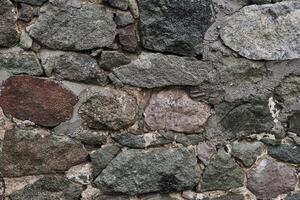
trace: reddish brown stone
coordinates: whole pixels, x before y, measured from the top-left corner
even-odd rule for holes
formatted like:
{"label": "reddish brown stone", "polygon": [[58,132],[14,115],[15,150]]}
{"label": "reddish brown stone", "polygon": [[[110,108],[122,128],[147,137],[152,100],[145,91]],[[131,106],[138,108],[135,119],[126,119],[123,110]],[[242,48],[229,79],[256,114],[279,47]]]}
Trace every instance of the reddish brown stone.
{"label": "reddish brown stone", "polygon": [[53,127],[64,121],[70,117],[72,113],[74,106],[77,100],[73,93],[67,90],[54,81],[22,75],[23,76],[13,76],[6,80],[3,85],[4,86],[1,92],[0,101],[0,105],[6,115],[10,115],[21,120],[29,120],[39,125],[47,127]]}
{"label": "reddish brown stone", "polygon": [[138,42],[139,40],[136,26],[134,25],[136,24],[133,24],[119,29],[119,40],[122,47],[122,49],[126,50],[127,51],[134,52],[137,50],[138,46]]}

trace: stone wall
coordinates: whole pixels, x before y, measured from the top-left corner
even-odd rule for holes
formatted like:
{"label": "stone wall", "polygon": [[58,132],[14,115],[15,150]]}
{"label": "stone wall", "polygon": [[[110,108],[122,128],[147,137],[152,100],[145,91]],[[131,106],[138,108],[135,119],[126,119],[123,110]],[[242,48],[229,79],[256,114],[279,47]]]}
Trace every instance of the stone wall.
{"label": "stone wall", "polygon": [[298,175],[300,158],[300,1],[256,0],[0,0],[0,82],[1,86],[0,107],[0,199],[7,200],[254,200],[300,200]]}

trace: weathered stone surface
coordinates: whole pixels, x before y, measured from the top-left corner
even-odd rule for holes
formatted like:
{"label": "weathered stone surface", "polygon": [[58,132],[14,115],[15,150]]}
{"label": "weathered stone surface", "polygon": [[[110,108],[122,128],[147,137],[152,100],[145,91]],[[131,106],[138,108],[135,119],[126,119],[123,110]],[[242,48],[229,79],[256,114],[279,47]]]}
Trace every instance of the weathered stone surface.
{"label": "weathered stone surface", "polygon": [[147,195],[141,198],[141,200],[176,200],[176,199],[171,197],[167,194],[149,194],[151,195]]}
{"label": "weathered stone surface", "polygon": [[268,149],[268,154],[274,158],[281,161],[286,162],[297,164],[300,164],[300,146],[296,145],[288,144],[282,144],[279,146],[269,146]]}
{"label": "weathered stone surface", "polygon": [[76,97],[72,93],[61,86],[57,83],[49,80],[27,76],[13,76],[6,80],[3,85],[4,88],[2,89],[0,99],[0,104],[3,110],[6,115],[11,115],[16,118],[23,120],[29,120],[39,125],[49,127],[53,127],[64,121],[69,118],[72,113],[73,107],[76,102]]}
{"label": "weathered stone surface", "polygon": [[130,14],[132,13],[127,12],[129,13],[125,12],[127,13],[116,13],[116,15],[114,19],[117,25],[120,26],[126,26],[130,24],[133,24],[135,21],[132,15]]}
{"label": "weathered stone surface", "polygon": [[113,72],[123,83],[139,87],[148,88],[162,87],[166,86],[177,85],[186,85],[193,86],[198,85],[208,80],[211,72],[214,69],[207,63],[193,59],[186,58],[170,55],[165,55],[158,53],[142,53],[137,60],[133,61],[131,64],[114,69]]}
{"label": "weathered stone surface", "polygon": [[221,30],[221,37],[225,44],[226,45],[241,55],[249,59],[260,60],[283,60],[300,58],[300,53],[299,49],[300,45],[300,40],[298,34],[300,30],[300,17],[299,13],[300,5],[299,1],[286,1],[276,4],[269,4],[257,6],[258,5],[249,6],[245,7],[228,19]]}
{"label": "weathered stone surface", "polygon": [[1,177],[0,178],[0,200],[3,200],[4,199],[5,187],[4,179]]}
{"label": "weathered stone surface", "polygon": [[197,147],[197,157],[206,165],[208,165],[210,159],[217,151],[216,152],[216,147],[211,143],[207,141],[208,142],[203,142],[198,144]]}
{"label": "weathered stone surface", "polygon": [[234,143],[232,147],[232,155],[238,159],[247,167],[249,167],[254,164],[258,156],[263,152],[264,148],[264,147],[263,143],[259,142],[250,143],[248,142],[241,142],[237,143]]}
{"label": "weathered stone surface", "polygon": [[86,189],[82,192],[81,196],[81,200],[99,200],[101,195],[102,195],[101,191],[97,188],[95,188],[90,185],[88,185]]}
{"label": "weathered stone surface", "polygon": [[4,178],[5,184],[5,196],[10,196],[12,193],[22,189],[26,186],[32,184],[38,180],[43,177],[43,175],[39,175],[37,176],[26,176],[20,177],[8,178]]}
{"label": "weathered stone surface", "polygon": [[287,193],[294,190],[297,181],[296,172],[294,168],[287,165],[288,164],[281,163],[271,160],[264,159],[260,162],[258,166],[250,170],[247,174],[248,179],[247,180],[247,186],[250,191],[255,194],[258,199],[269,199],[276,198],[278,195]]}
{"label": "weathered stone surface", "polygon": [[43,70],[35,53],[33,52],[22,51],[21,49],[11,49],[9,50],[0,52],[0,67],[5,69],[11,73],[16,74],[41,75],[43,74]]}
{"label": "weathered stone surface", "polygon": [[20,47],[26,50],[30,49],[32,47],[33,43],[33,41],[31,37],[24,31],[22,31],[20,36],[20,40],[19,43]]}
{"label": "weathered stone surface", "polygon": [[59,79],[63,79],[72,81],[76,81],[86,83],[90,83],[95,84],[102,85],[106,84],[107,80],[106,75],[103,70],[99,68],[97,61],[91,57],[87,55],[73,52],[61,52],[46,52],[41,54],[42,64],[45,70],[46,75],[49,76],[53,75]]}
{"label": "weathered stone surface", "polygon": [[36,199],[34,200],[48,200],[46,199],[56,200],[60,199],[61,200],[75,200],[80,199],[82,190],[83,190],[81,186],[70,181],[62,177],[56,176],[47,176],[40,179],[31,185],[26,186],[24,189],[17,191],[10,195],[10,199],[13,200]]}
{"label": "weathered stone surface", "polygon": [[300,135],[300,112],[297,112],[295,113],[289,118],[288,123],[289,127],[288,125],[288,130],[291,132],[296,133],[299,137]]}
{"label": "weathered stone surface", "polygon": [[285,200],[296,200],[300,199],[300,193],[298,192],[299,193],[292,194],[287,196]]}
{"label": "weathered stone surface", "polygon": [[18,41],[18,37],[17,24],[16,25],[17,19],[17,13],[15,8],[11,1],[7,0],[1,0],[0,3],[0,46],[5,47],[10,47],[15,45]]}
{"label": "weathered stone surface", "polygon": [[47,131],[40,129],[25,130],[19,129],[11,129],[5,133],[2,151],[3,153],[2,161],[0,163],[0,170],[3,176],[8,177],[55,173],[64,171],[75,165],[79,164],[85,161],[87,157],[87,153],[82,144],[74,141],[66,137],[53,136]]}
{"label": "weathered stone surface", "polygon": [[120,149],[121,148],[116,145],[110,145],[101,148],[90,153],[91,163],[92,161],[93,176],[96,178],[102,171],[102,170],[106,168],[107,166],[115,156],[119,153]]}
{"label": "weathered stone surface", "polygon": [[104,0],[102,1],[108,4],[113,7],[123,10],[127,10],[128,8],[129,3],[128,0]]}
{"label": "weathered stone surface", "polygon": [[167,91],[163,91],[153,95],[152,96],[146,109],[144,113],[145,121],[151,130],[172,130],[177,132],[194,133],[199,133],[203,132],[203,127],[210,115],[210,107],[205,104],[191,100],[185,92],[181,90],[171,90]]}
{"label": "weathered stone surface", "polygon": [[131,24],[133,25],[129,25],[125,27],[123,27],[118,29],[119,37],[119,41],[123,50],[131,52],[136,52],[138,47],[139,38],[137,29],[135,24]]}
{"label": "weathered stone surface", "polygon": [[155,132],[145,133],[141,135],[137,135],[125,132],[123,133],[116,133],[112,135],[112,138],[116,141],[123,146],[126,146],[132,148],[143,148],[161,145],[170,143],[174,140],[169,140],[167,139],[158,132]]}
{"label": "weathered stone surface", "polygon": [[203,40],[205,33],[212,23],[213,14],[211,9],[212,3],[210,0],[206,0],[192,1],[194,0],[182,1],[173,0],[171,1],[163,0],[158,3],[150,0],[138,0],[140,9],[140,22],[141,38],[144,48],[157,51],[173,53],[183,55],[194,56],[201,53]]}
{"label": "weathered stone surface", "polygon": [[223,195],[219,197],[209,199],[212,200],[245,200],[245,198],[242,194],[228,193],[230,194]]}
{"label": "weathered stone surface", "polygon": [[86,164],[77,165],[72,167],[66,172],[65,173],[66,177],[71,180],[75,182],[77,182],[81,184],[86,185],[91,184],[91,183],[93,179],[92,172],[92,167],[90,163],[86,163]]}
{"label": "weathered stone surface", "polygon": [[26,22],[30,22],[37,13],[37,10],[33,7],[32,6],[27,4],[22,3],[20,4],[21,6],[19,10],[19,14],[18,19]]}
{"label": "weathered stone surface", "polygon": [[29,34],[41,43],[53,49],[72,50],[85,50],[97,48],[111,45],[113,43],[116,33],[115,24],[113,20],[113,14],[98,7],[87,4],[81,4],[74,7],[72,4],[57,0],[52,0],[46,6],[42,7],[40,15],[36,23],[29,27]]}
{"label": "weathered stone surface", "polygon": [[159,131],[160,134],[164,136],[167,140],[174,141],[181,144],[185,146],[196,145],[205,140],[205,137],[201,134],[191,134],[179,133],[171,131]]}
{"label": "weathered stone surface", "polygon": [[137,111],[137,107],[136,100],[133,96],[128,95],[126,92],[120,91],[106,87],[101,89],[101,93],[88,99],[80,108],[79,112],[84,121],[86,122],[89,127],[97,129],[107,129],[118,130],[129,126],[134,123]]}
{"label": "weathered stone surface", "polygon": [[197,166],[197,161],[194,155],[185,148],[165,149],[167,148],[154,148],[156,149],[142,150],[135,150],[133,149],[121,152],[102,172],[98,177],[95,182],[105,193],[115,193],[138,194],[154,192],[162,192],[179,191],[191,188],[197,184],[199,180],[199,172]]}
{"label": "weathered stone surface", "polygon": [[131,61],[124,53],[116,51],[103,51],[101,54],[101,58],[99,62],[99,66],[104,69],[106,70],[110,70],[116,67],[120,67],[118,66],[129,64]]}
{"label": "weathered stone surface", "polygon": [[230,155],[222,149],[220,150],[219,150],[216,156],[212,158],[212,159],[206,168],[203,174],[202,178],[198,187],[198,190],[203,191],[224,190],[228,190],[234,188],[242,187],[243,186],[244,178],[244,173],[243,171]]}
{"label": "weathered stone surface", "polygon": [[32,5],[39,6],[43,4],[43,3],[47,1],[48,0],[16,0],[16,2],[24,3]]}

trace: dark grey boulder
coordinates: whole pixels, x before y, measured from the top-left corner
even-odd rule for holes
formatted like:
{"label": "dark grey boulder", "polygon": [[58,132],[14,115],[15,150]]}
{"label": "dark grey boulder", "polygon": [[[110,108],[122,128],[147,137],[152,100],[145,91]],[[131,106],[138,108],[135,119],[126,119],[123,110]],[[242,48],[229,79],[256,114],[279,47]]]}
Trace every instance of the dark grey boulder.
{"label": "dark grey boulder", "polygon": [[291,144],[282,144],[278,146],[269,146],[268,149],[268,154],[272,157],[280,161],[296,164],[300,164],[300,146]]}
{"label": "dark grey boulder", "polygon": [[132,13],[127,12],[129,13],[125,12],[126,13],[121,12],[123,13],[116,13],[116,15],[114,19],[117,25],[120,26],[126,26],[135,22],[135,20],[131,14]]}
{"label": "dark grey boulder", "polygon": [[114,51],[102,51],[100,60],[99,61],[99,66],[104,69],[106,70],[110,70],[116,67],[117,67],[128,64],[131,62],[130,58],[123,53],[122,52]]}
{"label": "dark grey boulder", "polygon": [[295,193],[287,196],[285,200],[299,200],[300,198],[300,193],[298,192],[299,193]]}
{"label": "dark grey boulder", "polygon": [[103,0],[103,2],[104,2],[115,8],[122,10],[127,10],[129,5],[129,4],[128,0]]}

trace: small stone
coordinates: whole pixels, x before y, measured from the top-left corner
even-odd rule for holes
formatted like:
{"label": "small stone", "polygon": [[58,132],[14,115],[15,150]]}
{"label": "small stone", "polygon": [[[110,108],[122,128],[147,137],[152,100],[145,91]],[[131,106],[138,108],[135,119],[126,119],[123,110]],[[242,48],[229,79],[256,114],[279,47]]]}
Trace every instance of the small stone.
{"label": "small stone", "polygon": [[0,47],[11,47],[18,43],[19,38],[18,34],[17,21],[17,12],[14,6],[10,0],[1,0],[0,3]]}
{"label": "small stone", "polygon": [[221,37],[225,44],[227,46],[246,58],[254,60],[287,60],[300,58],[300,40],[298,34],[300,30],[300,18],[298,13],[300,8],[300,3],[297,1],[284,1],[280,3],[252,6],[247,6],[241,9],[236,13],[229,17],[227,21],[223,25],[221,31]]}
{"label": "small stone", "polygon": [[26,51],[21,50],[23,49],[16,48],[12,48],[14,49],[11,49],[0,51],[0,64],[1,68],[2,68],[13,74],[20,74],[37,75],[41,75],[43,74],[43,70],[37,57],[35,53],[34,52]]}
{"label": "small stone", "polygon": [[135,21],[132,15],[130,14],[132,13],[127,13],[128,12],[124,13],[116,13],[116,15],[114,19],[118,27],[119,26],[126,26],[130,24],[133,24]]}
{"label": "small stone", "polygon": [[197,145],[205,140],[204,136],[201,134],[192,134],[178,133],[171,131],[159,131],[160,134],[164,136],[167,140],[174,141],[183,145],[187,147],[188,146],[193,145]]}
{"label": "small stone", "polygon": [[103,0],[103,2],[108,4],[113,7],[121,10],[127,10],[128,8],[128,0]]}
{"label": "small stone", "polygon": [[300,135],[300,112],[297,112],[295,113],[289,118],[288,123],[289,127],[288,125],[288,130],[291,132],[293,132],[297,134],[299,137]]}
{"label": "small stone", "polygon": [[137,194],[141,194],[153,192],[167,193],[167,192],[187,190],[193,188],[198,183],[199,179],[200,173],[195,156],[186,148],[176,148],[172,149],[164,148],[154,148],[147,150],[138,150],[132,149],[124,151],[118,154],[102,172],[95,181],[95,184],[102,190],[107,193],[123,193],[132,195]]}
{"label": "small stone", "polygon": [[128,127],[134,123],[138,108],[136,101],[134,97],[127,94],[126,92],[120,91],[106,87],[107,88],[102,88],[98,95],[93,96],[89,98],[86,102],[84,102],[80,108],[79,112],[82,118],[87,124],[91,128],[98,129],[102,129],[117,130]]}
{"label": "small stone", "polygon": [[118,29],[119,35],[119,39],[122,49],[126,51],[132,52],[136,52],[138,48],[139,39],[137,29],[135,24],[131,24],[133,25],[129,25],[125,27],[123,27]]}
{"label": "small stone", "polygon": [[32,47],[33,41],[29,35],[24,31],[21,32],[20,41],[19,43],[20,47],[21,47],[26,50],[30,49]]}
{"label": "small stone", "polygon": [[229,153],[225,152],[226,151],[222,149],[220,150],[219,150],[216,156],[212,158],[207,167],[206,167],[199,185],[198,188],[199,191],[204,191],[225,190],[229,190],[233,188],[235,188],[242,187],[244,182],[244,172],[234,160],[230,155]]}
{"label": "small stone", "polygon": [[22,120],[29,120],[39,125],[47,127],[53,127],[64,121],[70,117],[72,113],[74,104],[76,103],[76,97],[74,94],[57,83],[49,80],[27,76],[13,76],[9,78],[4,82],[3,87],[0,98],[0,104],[3,110],[6,115],[11,115],[16,118]]}
{"label": "small stone", "polygon": [[278,195],[287,193],[294,190],[297,180],[296,172],[294,168],[284,163],[277,162],[272,160],[264,159],[259,164],[259,165],[247,172],[247,186],[250,191],[255,194],[258,199],[272,199],[277,197]]}
{"label": "small stone", "polygon": [[216,149],[216,148],[212,143],[208,142],[202,142],[197,145],[197,157],[206,165],[208,165],[210,158],[217,152]]}
{"label": "small stone", "polygon": [[107,166],[115,156],[119,153],[120,149],[117,145],[108,145],[110,146],[101,147],[103,148],[94,151],[90,153],[91,163],[92,161],[93,176],[96,178],[102,171],[102,170],[106,168]]}
{"label": "small stone", "polygon": [[45,2],[48,0],[15,0],[16,2],[28,4],[36,6],[40,6]]}
{"label": "small stone", "polygon": [[210,200],[246,200],[244,196],[242,194],[228,193],[230,194],[223,195],[219,197],[214,198],[210,198]]}
{"label": "small stone", "polygon": [[187,85],[192,86],[199,85],[204,82],[209,80],[210,73],[213,71],[212,67],[207,63],[194,59],[190,59],[182,57],[171,55],[165,55],[158,53],[147,53],[143,52],[143,53],[139,55],[138,59],[127,65],[114,69],[113,72],[116,76],[122,83],[127,84],[138,87],[146,88],[150,88],[170,86],[174,85],[178,86]]}
{"label": "small stone", "polygon": [[19,10],[19,14],[18,19],[26,22],[30,22],[37,13],[36,9],[31,6],[27,4],[21,3],[21,8]]}
{"label": "small stone", "polygon": [[102,199],[99,197],[103,194],[102,193],[99,189],[95,188],[90,185],[88,185],[86,189],[82,192],[81,196],[81,200],[98,200]]}
{"label": "small stone", "polygon": [[167,91],[163,91],[153,95],[152,96],[146,109],[144,113],[145,121],[151,130],[172,130],[177,132],[192,133],[199,133],[203,132],[204,128],[203,127],[210,115],[210,107],[207,105],[200,102],[196,102],[190,99],[187,94],[183,91],[179,90],[171,90]]}
{"label": "small stone", "polygon": [[82,190],[83,190],[81,186],[70,181],[62,177],[56,176],[45,176],[37,181],[31,185],[28,186],[21,190],[17,191],[13,193],[9,196],[11,200],[15,200],[34,199],[36,200],[41,199],[48,199],[50,200],[59,199],[63,200],[80,199]]}
{"label": "small stone", "polygon": [[4,178],[5,186],[5,196],[9,196],[14,192],[22,189],[28,185],[30,185],[37,181],[38,180],[43,177],[43,175],[39,175],[37,176],[27,176],[11,178]]}
{"label": "small stone", "polygon": [[278,160],[285,162],[296,164],[300,164],[300,146],[291,144],[282,144],[279,146],[269,146],[268,149],[268,154],[272,157]]}
{"label": "small stone", "polygon": [[259,142],[250,143],[248,142],[241,142],[237,143],[234,143],[232,147],[232,155],[236,158],[240,160],[246,167],[248,167],[252,166],[255,162],[258,156],[261,155],[264,149],[264,147],[263,143]]}
{"label": "small stone", "polygon": [[167,194],[149,194],[151,195],[147,195],[141,198],[141,200],[176,200],[176,199],[171,197]]}
{"label": "small stone", "polygon": [[299,200],[300,198],[300,193],[298,193],[300,192],[289,195],[284,199],[286,200]]}
{"label": "small stone", "polygon": [[85,4],[81,3],[75,6],[69,3],[65,3],[58,0],[53,0],[42,7],[39,17],[35,23],[28,27],[29,35],[41,43],[52,49],[71,50],[88,50],[108,46],[112,44],[115,38],[116,32],[116,26],[113,20],[113,16],[112,12],[103,9],[89,4]]}
{"label": "small stone", "polygon": [[0,200],[3,200],[4,199],[5,187],[5,183],[3,178],[1,176],[0,178]]}
{"label": "small stone", "polygon": [[117,67],[128,64],[131,62],[130,58],[125,55],[124,53],[116,51],[103,51],[101,54],[101,58],[99,62],[99,65],[102,69],[110,71],[112,69],[116,67]]}
{"label": "small stone", "polygon": [[49,76],[53,75],[57,78],[72,81],[76,81],[86,83],[101,85],[106,85],[107,79],[105,72],[101,69],[99,67],[96,60],[88,55],[72,52],[51,52],[45,51],[41,54],[42,64],[45,70],[46,75]]}
{"label": "small stone", "polygon": [[81,184],[86,185],[90,184],[93,180],[92,171],[92,167],[90,163],[86,163],[88,164],[83,164],[71,167],[65,174],[67,178],[73,181]]}

